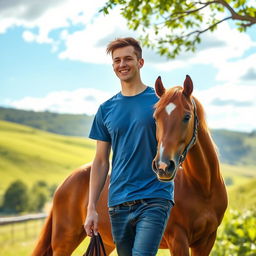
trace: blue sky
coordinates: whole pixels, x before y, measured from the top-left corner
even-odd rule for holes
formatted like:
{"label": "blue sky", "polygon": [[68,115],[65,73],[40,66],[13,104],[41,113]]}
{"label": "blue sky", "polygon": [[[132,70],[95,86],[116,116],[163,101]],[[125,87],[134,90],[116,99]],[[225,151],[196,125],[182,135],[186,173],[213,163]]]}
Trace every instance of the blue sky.
{"label": "blue sky", "polygon": [[[111,16],[98,15],[97,10],[104,4],[104,0],[88,1],[85,5],[83,0],[42,1],[36,0],[0,1],[0,106],[5,106],[38,111],[48,110],[63,113],[81,113],[94,114],[99,104],[120,90],[119,82],[112,70],[110,56],[105,55],[105,48],[109,41],[117,37],[128,36],[138,37],[140,32],[128,31],[125,20],[120,17],[118,10],[114,10]],[[176,85],[182,85],[186,74],[190,75],[194,83],[194,94],[202,103],[205,108],[208,123],[211,128],[220,128],[245,131],[249,132],[256,129],[256,63],[256,25],[246,33],[239,33],[232,23],[224,23],[213,33],[207,33],[203,36],[202,43],[198,48],[197,52],[184,54],[173,60],[168,61],[148,49],[144,49],[145,65],[142,70],[143,82],[152,87],[159,74],[167,88]]]}

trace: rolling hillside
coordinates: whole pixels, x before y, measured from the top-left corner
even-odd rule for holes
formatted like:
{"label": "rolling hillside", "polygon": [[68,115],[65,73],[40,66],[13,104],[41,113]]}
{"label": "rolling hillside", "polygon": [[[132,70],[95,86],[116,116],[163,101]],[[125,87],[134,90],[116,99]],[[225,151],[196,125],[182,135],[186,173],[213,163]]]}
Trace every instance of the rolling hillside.
{"label": "rolling hillside", "polygon": [[[10,183],[19,178],[30,186],[36,181],[40,180],[44,180],[50,185],[59,184],[77,167],[92,160],[95,152],[95,144],[90,140],[80,137],[65,136],[42,131],[31,127],[4,121],[0,121],[0,201],[5,190]],[[243,211],[248,208],[256,208],[256,165],[248,164],[239,165],[221,164],[222,173],[228,185],[229,203],[229,209],[238,209]],[[34,240],[26,240],[14,243],[6,243],[6,236],[3,241],[2,251],[3,255],[28,255],[34,245]],[[81,255],[84,253],[88,240],[85,240],[73,255]],[[169,255],[169,251],[161,250],[158,255]],[[252,143],[252,147],[255,147],[255,140],[248,140],[248,144]],[[24,237],[24,230],[21,235]],[[248,154],[247,157],[253,157]],[[229,216],[229,210],[226,215]],[[28,227],[26,224],[26,232]]]}
{"label": "rolling hillside", "polygon": [[[62,181],[76,168],[85,163],[91,162],[93,158],[95,150],[95,145],[93,141],[83,138],[60,135],[46,132],[26,126],[4,121],[0,121],[0,197],[9,184],[16,179],[20,179],[31,186],[36,180],[45,180],[49,185],[58,184]],[[221,169],[227,184],[230,188],[244,184],[253,178],[256,178],[256,165],[240,165],[234,166],[226,164],[221,164]]]}
{"label": "rolling hillside", "polygon": [[[87,137],[90,129],[93,118],[93,116],[82,115],[60,114],[48,112],[39,112],[29,111],[7,108],[0,107],[0,120],[2,120],[22,124],[53,133],[71,136]],[[218,147],[220,155],[221,162],[233,165],[256,165],[256,131],[250,133],[221,130],[212,129],[211,132],[214,140]]]}
{"label": "rolling hillside", "polygon": [[256,207],[256,178],[254,178],[244,184],[239,185],[229,190],[229,207],[233,209],[247,209],[247,208],[251,209],[255,209]]}
{"label": "rolling hillside", "polygon": [[30,186],[37,180],[44,180],[51,185],[52,184],[58,184],[71,173],[72,170],[88,162],[92,161],[95,147],[93,142],[83,138],[63,136],[42,131],[26,126],[4,121],[0,121],[0,197],[8,185],[13,181],[19,178]]}
{"label": "rolling hillside", "polygon": [[221,162],[233,165],[256,165],[256,133],[254,132],[249,133],[233,131],[225,130],[211,130],[212,136],[219,150]]}

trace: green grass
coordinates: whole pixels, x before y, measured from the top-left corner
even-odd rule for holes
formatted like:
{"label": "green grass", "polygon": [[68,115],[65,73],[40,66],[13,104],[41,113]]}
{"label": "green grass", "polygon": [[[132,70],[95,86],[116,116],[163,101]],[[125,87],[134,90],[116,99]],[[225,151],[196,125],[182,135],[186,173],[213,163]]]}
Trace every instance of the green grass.
{"label": "green grass", "polygon": [[29,221],[21,223],[17,223],[8,225],[0,226],[0,248],[1,246],[0,255],[3,256],[11,256],[18,255],[20,256],[24,255],[24,256],[29,254],[34,245],[34,242],[38,236],[39,233],[42,227],[44,220],[36,220],[32,221]]}
{"label": "green grass", "polygon": [[[58,184],[66,178],[73,170],[81,165],[92,161],[95,151],[95,142],[84,138],[65,136],[49,133],[26,126],[0,120],[0,196],[9,184],[16,179],[20,179],[30,186],[34,182],[42,179],[50,183]],[[239,185],[244,183],[256,176],[256,166],[233,166],[222,163],[221,168],[224,178],[231,177],[233,181],[233,186]]]}
{"label": "green grass", "polygon": [[233,209],[239,209],[241,210],[249,208],[255,208],[256,206],[256,178],[254,178],[247,182],[238,186],[234,187],[229,190],[229,207]]}
{"label": "green grass", "polygon": [[251,180],[251,179],[256,178],[256,166],[244,165],[236,166],[225,164],[221,164],[221,172],[224,178],[224,179],[231,178],[233,183],[232,185],[228,186],[229,189],[234,188],[241,185],[246,183]]}
{"label": "green grass", "polygon": [[[0,197],[10,183],[15,180],[20,179],[30,186],[37,180],[44,180],[49,184],[60,184],[73,170],[81,165],[92,161],[95,151],[95,144],[90,140],[83,138],[64,136],[45,132],[29,127],[4,121],[0,121]],[[225,164],[221,164],[221,171],[225,179],[232,179],[232,185],[228,187],[229,201],[229,208],[239,208],[241,209],[256,205],[256,166],[234,166]],[[14,240],[11,234],[12,225],[0,226],[0,256],[26,256],[30,254],[41,227],[39,223],[37,229],[35,223],[31,222],[27,227],[27,232],[24,231],[24,223],[20,223],[16,228]],[[84,253],[88,245],[89,239],[85,240],[72,255],[79,256]],[[159,250],[158,256],[164,256],[169,254],[168,250]],[[114,252],[112,255],[118,255]]]}
{"label": "green grass", "polygon": [[21,125],[3,121],[0,121],[0,195],[2,195],[9,184],[15,180],[20,179],[28,185],[31,186],[36,180],[44,180],[50,184],[58,184],[66,178],[72,171],[74,169],[85,163],[92,161],[95,150],[95,145],[93,141],[83,138],[65,136],[44,132],[36,129]]}
{"label": "green grass", "polygon": [[[42,227],[43,221],[41,220],[37,220],[33,221],[29,221],[24,223],[18,223],[14,225],[10,225],[0,226],[0,245],[1,249],[0,252],[0,256],[26,256],[30,255],[35,245],[36,240]],[[90,240],[87,237],[72,254],[72,256],[80,256],[84,254],[88,246]],[[159,250],[157,256],[165,256],[169,255],[169,250]],[[114,256],[118,256],[115,250],[111,255]]]}

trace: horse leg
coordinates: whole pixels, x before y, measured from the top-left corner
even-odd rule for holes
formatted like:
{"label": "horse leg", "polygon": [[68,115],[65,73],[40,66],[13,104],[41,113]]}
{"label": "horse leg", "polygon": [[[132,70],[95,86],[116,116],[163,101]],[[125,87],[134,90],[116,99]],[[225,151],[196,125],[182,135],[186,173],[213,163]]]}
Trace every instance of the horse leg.
{"label": "horse leg", "polygon": [[106,252],[106,255],[110,255],[115,249],[116,248],[112,246],[114,245],[109,245],[104,243],[104,247]]}
{"label": "horse leg", "polygon": [[208,256],[210,253],[215,241],[216,237],[216,231],[215,231],[207,237],[201,240],[191,247],[192,256]]}
{"label": "horse leg", "polygon": [[[85,237],[86,233],[83,227],[85,216],[85,204],[79,197],[78,193],[75,193],[75,189],[71,190],[70,188],[69,194],[60,191],[56,194],[54,199],[53,216],[52,241],[51,241],[53,252],[53,256],[70,256],[72,253]],[[73,200],[76,195],[77,200]]]}
{"label": "horse leg", "polygon": [[57,226],[52,238],[52,244],[53,256],[70,256],[72,253],[84,239],[86,235],[84,230],[82,226],[78,227],[75,224],[72,228],[68,223],[67,226],[68,227],[64,227],[59,225]]}
{"label": "horse leg", "polygon": [[189,256],[189,244],[185,232],[179,228],[177,228],[176,227],[175,232],[171,238],[167,243],[172,256]]}

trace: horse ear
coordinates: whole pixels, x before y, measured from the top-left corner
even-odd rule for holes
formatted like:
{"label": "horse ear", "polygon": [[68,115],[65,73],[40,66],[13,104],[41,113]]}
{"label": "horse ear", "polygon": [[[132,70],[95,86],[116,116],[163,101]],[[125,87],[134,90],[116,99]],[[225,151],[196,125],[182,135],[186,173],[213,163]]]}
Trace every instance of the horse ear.
{"label": "horse ear", "polygon": [[183,93],[186,97],[190,97],[191,93],[192,95],[193,89],[193,84],[192,80],[189,75],[186,75],[186,78],[183,85]]}
{"label": "horse ear", "polygon": [[162,76],[158,76],[158,77],[155,83],[155,88],[156,94],[160,97],[165,93],[165,89],[162,82],[161,77]]}

